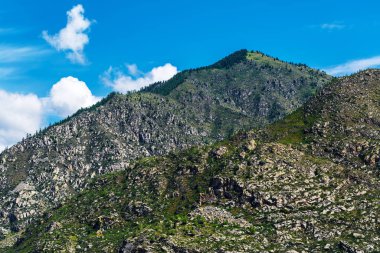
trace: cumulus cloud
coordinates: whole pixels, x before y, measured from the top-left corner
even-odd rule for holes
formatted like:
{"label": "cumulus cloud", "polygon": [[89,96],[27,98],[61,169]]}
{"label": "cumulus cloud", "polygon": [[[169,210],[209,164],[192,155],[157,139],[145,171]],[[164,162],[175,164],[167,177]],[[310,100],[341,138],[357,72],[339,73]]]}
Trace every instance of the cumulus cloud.
{"label": "cumulus cloud", "polygon": [[111,66],[101,77],[104,84],[113,88],[113,90],[124,93],[131,91],[136,91],[151,84],[156,82],[165,81],[171,78],[178,73],[178,68],[169,63],[165,64],[165,65],[153,68],[150,72],[143,74],[139,77],[135,77],[141,73],[138,69],[136,65],[127,65],[128,74],[123,73],[120,69],[116,69]]}
{"label": "cumulus cloud", "polygon": [[71,10],[67,12],[67,22],[66,27],[60,30],[57,34],[53,35],[49,35],[47,31],[43,31],[42,34],[43,38],[53,47],[60,51],[65,51],[67,56],[71,61],[75,63],[83,64],[87,61],[83,52],[85,45],[89,43],[89,38],[87,34],[92,22],[84,17],[84,8],[81,4],[74,6]]}
{"label": "cumulus cloud", "polygon": [[53,115],[63,118],[77,111],[78,109],[90,106],[102,99],[93,95],[85,82],[81,81],[76,78],[69,76],[62,79],[52,86],[49,96],[41,98],[34,94],[27,94],[9,93],[0,89],[0,152],[6,147],[14,144],[19,141],[28,134],[33,134],[39,129],[43,127],[46,117]]}
{"label": "cumulus cloud", "polygon": [[0,151],[6,147],[12,145],[23,138],[28,133],[33,133],[41,127],[43,108],[41,100],[35,94],[26,94],[26,95],[14,93],[9,93],[0,89]]}
{"label": "cumulus cloud", "polygon": [[368,68],[380,66],[380,56],[375,56],[375,57],[363,59],[358,60],[350,61],[346,63],[329,68],[324,69],[328,74],[336,76],[340,76],[349,74],[357,72],[361,70],[364,70]]}
{"label": "cumulus cloud", "polygon": [[44,104],[48,112],[51,112],[60,116],[65,117],[74,113],[79,109],[84,108],[90,106],[94,104],[101,99],[95,96],[94,96],[90,90],[87,86],[85,82],[79,80],[71,76],[69,76],[60,79],[57,83],[53,85],[50,91],[50,95],[48,98],[44,98]]}

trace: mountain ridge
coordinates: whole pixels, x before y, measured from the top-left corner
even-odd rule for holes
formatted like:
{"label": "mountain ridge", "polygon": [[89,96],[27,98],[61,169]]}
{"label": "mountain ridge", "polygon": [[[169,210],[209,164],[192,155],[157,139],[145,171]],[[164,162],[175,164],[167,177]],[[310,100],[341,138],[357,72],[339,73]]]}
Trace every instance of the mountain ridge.
{"label": "mountain ridge", "polygon": [[[163,95],[168,95],[168,93],[161,94],[160,91],[156,91],[156,86],[164,86],[168,83],[173,82],[179,84],[180,80],[183,81],[184,77],[178,77],[185,73],[207,69],[226,67],[229,67],[233,65],[241,62],[247,60],[247,55],[248,53],[260,55],[285,64],[308,68],[310,68],[305,64],[288,62],[279,60],[277,57],[273,57],[266,54],[260,51],[250,51],[246,49],[242,49],[234,52],[213,64],[202,67],[195,68],[182,71],[178,73],[172,78],[166,81],[154,83],[138,91],[134,91],[129,93],[150,92],[155,93]],[[122,93],[116,92],[112,92],[95,104],[89,107],[80,109],[76,112],[69,116],[57,122],[50,125],[43,129],[41,129],[31,136],[38,135],[45,133],[49,129],[58,125],[62,124],[79,115],[83,112],[91,111],[102,105],[106,103],[114,97],[118,95],[123,95]],[[176,86],[169,84],[169,87]],[[10,146],[5,149],[11,148]],[[325,73],[322,70],[321,73]],[[318,72],[319,70],[315,70]]]}
{"label": "mountain ridge", "polygon": [[164,155],[172,151],[186,149],[190,147],[213,143],[231,135],[238,131],[265,125],[276,120],[293,111],[301,105],[320,88],[330,81],[331,77],[322,72],[305,67],[283,63],[256,53],[249,53],[245,56],[258,59],[241,61],[226,68],[205,68],[189,72],[183,82],[175,86],[166,96],[149,92],[138,92],[126,95],[114,94],[91,108],[82,110],[62,122],[47,129],[37,135],[28,138],[0,154],[0,231],[4,234],[16,233],[24,228],[47,209],[58,205],[68,197],[86,188],[90,179],[102,174],[125,169],[135,160],[141,157],[156,155]]}
{"label": "mountain ridge", "polygon": [[237,134],[230,139],[208,145],[175,152],[165,156],[141,158],[123,171],[112,173],[95,178],[86,190],[77,195],[29,227],[20,242],[8,252],[50,251],[69,250],[100,252],[309,252],[378,252],[380,248],[379,227],[380,169],[380,124],[376,120],[380,114],[380,70],[367,70],[351,76],[338,79],[325,87],[299,109],[283,119],[263,128]]}

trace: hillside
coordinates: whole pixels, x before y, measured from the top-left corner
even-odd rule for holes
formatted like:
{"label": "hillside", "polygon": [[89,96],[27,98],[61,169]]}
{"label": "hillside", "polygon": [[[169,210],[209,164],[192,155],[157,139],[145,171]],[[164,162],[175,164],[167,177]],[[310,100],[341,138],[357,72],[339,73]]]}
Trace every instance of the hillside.
{"label": "hillside", "polygon": [[333,79],[324,73],[304,66],[283,62],[260,53],[241,50],[210,66],[182,72],[167,82],[155,84],[143,91],[127,95],[113,94],[91,108],[80,111],[68,119],[24,140],[0,154],[0,234],[8,235],[16,233],[21,230],[36,217],[44,213],[47,209],[58,205],[68,197],[86,188],[88,180],[102,174],[126,169],[131,162],[141,157],[167,154],[172,151],[181,150],[194,146],[213,143],[231,135],[237,131],[259,127],[274,121],[293,111],[306,101],[315,91]]}
{"label": "hillside", "polygon": [[329,84],[303,106],[283,119],[264,128],[240,133],[227,140],[200,147],[196,147],[162,156],[142,158],[134,162],[123,171],[95,177],[84,191],[74,196],[61,206],[49,211],[40,219],[27,228],[14,248],[9,248],[8,252],[216,252],[380,252],[379,224],[380,218],[380,156],[380,125],[378,120],[380,115],[380,70],[368,70],[348,77],[344,77]]}

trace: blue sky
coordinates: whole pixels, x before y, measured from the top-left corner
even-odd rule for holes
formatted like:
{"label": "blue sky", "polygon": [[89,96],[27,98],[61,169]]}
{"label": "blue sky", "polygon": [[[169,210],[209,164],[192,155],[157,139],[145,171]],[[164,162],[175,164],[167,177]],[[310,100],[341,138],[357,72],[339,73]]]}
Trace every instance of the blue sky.
{"label": "blue sky", "polygon": [[368,1],[300,0],[285,1],[275,0],[258,1],[239,0],[231,1],[221,0],[185,1],[163,0],[125,1],[119,0],[97,1],[84,0],[80,1],[15,0],[2,2],[0,9],[0,109],[0,142],[0,150],[14,143],[24,135],[70,114],[79,108],[94,103],[113,90],[124,92],[144,86],[153,81],[168,79],[178,71],[210,64],[232,52],[243,48],[261,51],[287,61],[307,63],[311,67],[324,69],[335,75],[347,74],[361,69],[380,65],[380,50],[379,46],[380,30],[379,1]]}

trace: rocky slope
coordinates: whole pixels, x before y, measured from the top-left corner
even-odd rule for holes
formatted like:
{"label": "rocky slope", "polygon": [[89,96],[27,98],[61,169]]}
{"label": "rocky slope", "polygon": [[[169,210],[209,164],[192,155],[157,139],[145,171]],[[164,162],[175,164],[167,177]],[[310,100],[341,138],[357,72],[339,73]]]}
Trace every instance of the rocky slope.
{"label": "rocky slope", "polygon": [[97,177],[89,184],[87,189],[73,197],[64,204],[48,212],[39,220],[31,224],[12,249],[5,252],[293,252],[380,252],[380,125],[378,121],[380,114],[380,70],[368,70],[352,76],[339,79],[327,86],[301,108],[283,119],[264,128],[238,134],[229,140],[164,156],[143,158],[134,162],[124,170]]}
{"label": "rocky slope", "polygon": [[154,155],[164,155],[171,151],[184,149],[191,146],[214,142],[228,136],[237,131],[263,125],[280,118],[294,110],[307,100],[316,90],[332,79],[323,73],[305,66],[286,63],[257,52],[241,50],[208,67],[182,72],[167,82],[155,84],[143,91],[127,95],[113,94],[91,108],[80,111],[68,119],[24,140],[0,154],[0,234],[9,236],[24,228],[35,217],[41,215],[46,209],[58,204],[69,196],[86,187],[88,179],[104,173],[123,170],[136,158]]}

